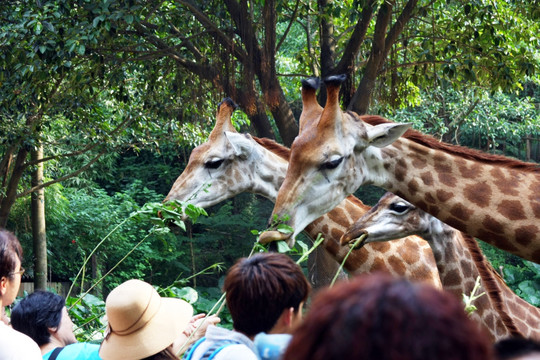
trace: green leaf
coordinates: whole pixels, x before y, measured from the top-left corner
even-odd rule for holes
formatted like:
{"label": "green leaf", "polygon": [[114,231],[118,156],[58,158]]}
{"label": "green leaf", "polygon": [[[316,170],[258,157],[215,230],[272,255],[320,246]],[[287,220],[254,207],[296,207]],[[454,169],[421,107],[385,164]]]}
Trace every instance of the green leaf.
{"label": "green leaf", "polygon": [[279,240],[281,241],[277,241],[277,246],[278,252],[282,253],[286,253],[290,251],[291,250],[285,241]]}

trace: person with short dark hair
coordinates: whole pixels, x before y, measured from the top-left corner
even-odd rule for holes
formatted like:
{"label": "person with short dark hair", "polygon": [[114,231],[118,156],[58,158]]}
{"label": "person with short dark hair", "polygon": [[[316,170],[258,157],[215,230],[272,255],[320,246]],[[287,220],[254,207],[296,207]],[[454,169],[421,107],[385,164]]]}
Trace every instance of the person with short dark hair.
{"label": "person with short dark hair", "polygon": [[494,346],[495,352],[495,360],[540,360],[540,342],[534,339],[517,337],[513,337],[511,338],[503,339],[496,342]]}
{"label": "person with short dark hair", "polygon": [[247,258],[240,259],[229,269],[224,282],[224,290],[226,294],[226,303],[232,318],[234,331],[214,326],[209,326],[206,332],[206,337],[186,352],[185,359],[199,360],[214,353],[214,360],[257,360],[260,356],[253,339],[259,334],[284,334],[291,333],[299,323],[302,317],[302,308],[310,293],[310,286],[300,267],[289,256],[279,253],[259,253]]}
{"label": "person with short dark hair", "polygon": [[336,284],[333,288],[321,291],[311,303],[310,309],[303,322],[294,334],[285,353],[283,360],[326,360],[330,359],[395,360],[491,360],[493,355],[492,346],[488,338],[467,315],[461,302],[450,294],[423,283],[414,283],[402,278],[395,278],[388,274],[375,273],[360,275],[353,279]]}
{"label": "person with short dark hair", "polygon": [[0,229],[0,336],[0,359],[5,360],[24,360],[41,359],[41,354],[38,346],[30,337],[13,329],[9,324],[9,320],[6,315],[5,311],[5,307],[11,305],[16,297],[20,286],[22,275],[25,270],[21,266],[23,253],[22,248],[18,240],[14,234],[6,230]]}
{"label": "person with short dark hair", "polygon": [[63,297],[54,293],[45,291],[36,291],[19,302],[12,310],[12,324],[13,328],[31,337],[39,346],[44,360],[55,357],[58,360],[67,359],[76,359],[99,360],[99,345],[88,343],[78,343],[73,331],[73,323],[70,318]]}

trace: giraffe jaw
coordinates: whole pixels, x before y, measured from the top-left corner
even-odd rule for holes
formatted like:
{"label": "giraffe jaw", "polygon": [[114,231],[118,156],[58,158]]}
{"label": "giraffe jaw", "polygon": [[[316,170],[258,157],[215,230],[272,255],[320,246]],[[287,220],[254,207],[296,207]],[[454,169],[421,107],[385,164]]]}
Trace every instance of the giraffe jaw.
{"label": "giraffe jaw", "polygon": [[352,249],[359,249],[363,247],[368,241],[368,234],[367,230],[362,230],[359,232],[348,232],[343,235],[340,239],[340,243],[343,247],[346,243]]}
{"label": "giraffe jaw", "polygon": [[291,233],[286,234],[276,230],[271,230],[273,231],[266,231],[261,234],[260,234],[258,242],[264,245],[265,245],[271,242],[283,240],[286,241],[290,248],[293,244],[294,246],[294,241],[291,237]]}

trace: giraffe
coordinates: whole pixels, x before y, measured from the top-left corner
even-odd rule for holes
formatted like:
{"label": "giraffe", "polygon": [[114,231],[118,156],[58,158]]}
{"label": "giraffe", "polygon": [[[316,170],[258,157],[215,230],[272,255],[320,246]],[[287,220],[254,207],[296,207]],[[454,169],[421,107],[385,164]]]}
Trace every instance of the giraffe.
{"label": "giraffe", "polygon": [[333,76],[326,79],[327,102],[319,118],[312,126],[305,126],[291,146],[290,162],[285,179],[278,194],[272,216],[283,218],[286,214],[290,219],[284,222],[294,229],[293,234],[281,234],[272,230],[260,235],[263,242],[278,240],[294,241],[294,237],[311,221],[330,210],[361,185],[370,184],[381,187],[396,194],[457,229],[525,259],[540,263],[540,168],[538,164],[528,163],[440,142],[431,137],[409,129],[409,124],[394,123],[377,116],[359,116],[351,111],[343,112],[339,106],[339,87],[345,76]]}
{"label": "giraffe", "polygon": [[484,257],[476,241],[472,237],[453,228],[436,218],[392,193],[387,192],[374,207],[358,220],[343,236],[341,240],[342,244],[348,243],[362,234],[367,236],[364,243],[387,241],[406,236],[417,235],[426,240],[432,248],[444,289],[461,298],[463,294],[470,294],[474,287],[476,278],[481,277],[481,285],[479,291],[486,293],[475,301],[476,310],[470,316],[488,331],[494,341],[511,336],[521,336],[540,340],[540,309],[528,303],[514,293]]}
{"label": "giraffe", "polygon": [[[225,99],[218,107],[215,126],[210,135],[208,141],[193,149],[185,169],[175,182],[164,201],[176,199],[189,202],[200,207],[209,207],[243,192],[252,192],[274,201],[288,165],[289,149],[269,139],[253,137],[247,134],[237,133],[230,120],[235,104],[229,99]],[[392,274],[404,276],[410,279],[430,283],[437,287],[441,287],[440,279],[432,253],[428,245],[420,238],[413,236],[399,240],[395,243],[374,244],[350,255],[343,267],[351,274],[375,271],[386,271]],[[340,246],[339,240],[342,235],[355,220],[368,211],[369,207],[356,198],[350,195],[334,210],[307,225],[306,231],[311,238],[315,239],[320,232],[324,239],[322,245],[331,262],[323,260],[325,266],[331,267],[327,277],[326,286],[333,277],[349,250],[347,246]],[[310,113],[307,105],[303,114]],[[306,102],[311,100],[307,95]]]}

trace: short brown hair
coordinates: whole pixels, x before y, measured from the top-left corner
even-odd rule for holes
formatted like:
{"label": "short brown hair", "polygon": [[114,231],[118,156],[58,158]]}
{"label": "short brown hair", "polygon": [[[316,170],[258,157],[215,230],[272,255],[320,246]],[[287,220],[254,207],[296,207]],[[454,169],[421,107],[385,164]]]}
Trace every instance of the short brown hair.
{"label": "short brown hair", "polygon": [[22,256],[23,252],[19,241],[15,235],[9,231],[4,229],[0,229],[0,277],[12,278],[15,270],[17,259],[22,262]]}
{"label": "short brown hair", "polygon": [[299,265],[286,255],[278,253],[259,253],[247,258],[241,258],[231,267],[225,279],[224,286],[227,304],[233,320],[234,329],[248,336],[253,336],[260,332],[268,332],[274,325],[284,310],[292,307],[297,312],[301,303],[306,301],[310,291],[310,286]]}

